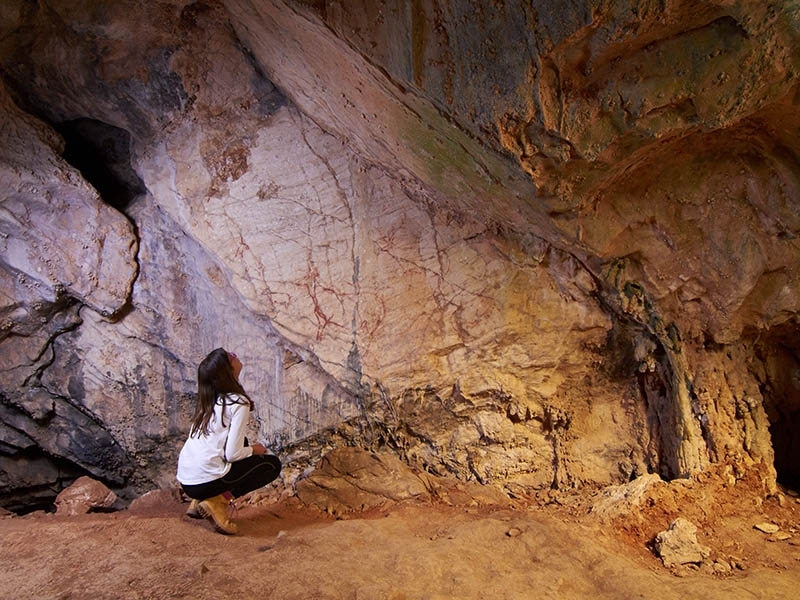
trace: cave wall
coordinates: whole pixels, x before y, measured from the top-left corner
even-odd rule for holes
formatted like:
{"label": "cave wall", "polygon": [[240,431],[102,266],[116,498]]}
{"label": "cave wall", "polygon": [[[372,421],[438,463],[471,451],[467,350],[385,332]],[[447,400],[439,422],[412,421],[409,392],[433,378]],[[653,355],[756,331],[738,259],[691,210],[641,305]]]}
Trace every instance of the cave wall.
{"label": "cave wall", "polygon": [[[243,383],[256,399],[258,418],[252,432],[297,459],[335,430],[341,442],[389,447],[418,469],[499,486],[518,496],[542,488],[608,485],[654,471],[670,479],[717,467],[734,479],[757,467],[774,486],[777,464],[785,474],[797,470],[786,440],[775,459],[770,429],[789,440],[797,409],[797,378],[782,378],[776,364],[794,364],[798,298],[796,40],[798,17],[791,6],[758,3],[594,3],[268,2],[72,2],[7,2],[0,13],[0,128],[2,328],[0,492],[6,499],[50,492],[83,471],[131,491],[174,485],[173,467],[192,409],[196,363],[215,346],[234,349],[245,364]],[[98,171],[118,184],[108,188],[66,151],[76,145],[76,123],[105,159]]]}

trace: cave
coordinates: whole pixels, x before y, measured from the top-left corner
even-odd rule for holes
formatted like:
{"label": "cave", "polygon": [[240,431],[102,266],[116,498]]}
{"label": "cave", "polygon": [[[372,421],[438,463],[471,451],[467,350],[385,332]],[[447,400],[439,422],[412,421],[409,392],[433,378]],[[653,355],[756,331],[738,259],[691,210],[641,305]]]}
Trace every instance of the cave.
{"label": "cave", "polygon": [[[712,91],[704,82],[768,47],[784,53],[794,31],[776,22],[750,37],[741,35],[761,13],[721,5],[697,15],[676,9],[670,24],[610,7],[600,30],[589,12],[552,13],[480,5],[483,18],[451,38],[447,29],[465,16],[455,5],[445,12],[333,9],[322,3],[248,5],[231,2],[166,3],[157,15],[118,7],[78,14],[61,2],[5,12],[6,41],[0,59],[6,128],[2,159],[6,214],[2,259],[4,398],[31,421],[7,424],[28,442],[68,462],[73,451],[36,419],[42,407],[90,423],[115,446],[82,466],[129,498],[163,478],[192,411],[194,368],[204,347],[231,345],[252,365],[246,384],[261,391],[259,436],[288,452],[339,431],[347,444],[398,450],[411,467],[530,496],[538,490],[612,485],[654,472],[672,480],[738,463],[773,463],[782,483],[796,480],[792,426],[797,417],[791,322],[797,300],[796,129],[791,53],[738,70]],[[742,379],[725,382],[713,375],[750,359],[746,339],[757,339],[764,374],[741,369]],[[543,68],[534,70],[513,48],[524,40]],[[759,385],[764,404],[740,401]],[[561,43],[534,44],[543,30]],[[490,31],[495,50],[478,43]],[[382,42],[394,30],[392,52]],[[270,48],[286,49],[281,61]]]}
{"label": "cave", "polygon": [[[751,559],[765,533],[779,552],[799,485],[800,304],[800,42],[797,12],[789,3],[731,2],[686,3],[499,1],[143,0],[10,0],[0,14],[0,507],[35,514],[44,497],[71,489],[78,474],[108,487],[121,514],[146,498],[166,498],[180,518],[186,517],[175,467],[198,400],[198,364],[216,347],[236,354],[243,364],[240,384],[253,398],[248,437],[282,458],[284,473],[252,506],[278,499],[344,522],[407,501],[482,511],[562,510],[647,549],[679,516],[694,519],[710,537],[727,511],[747,523],[758,509],[782,531],[741,534]],[[719,533],[713,557],[702,552],[692,565],[722,577],[745,569]],[[527,528],[514,526],[500,533],[509,544],[526,541]],[[274,540],[258,551],[265,562],[282,551]],[[451,539],[439,529],[419,537],[430,541]]]}

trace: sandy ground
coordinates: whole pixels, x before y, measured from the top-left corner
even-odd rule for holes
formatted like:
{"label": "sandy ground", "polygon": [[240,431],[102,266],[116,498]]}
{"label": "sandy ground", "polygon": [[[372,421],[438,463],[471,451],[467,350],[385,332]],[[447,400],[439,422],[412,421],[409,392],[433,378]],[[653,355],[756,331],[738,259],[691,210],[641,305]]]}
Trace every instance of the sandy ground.
{"label": "sandy ground", "polygon": [[647,511],[609,525],[592,516],[580,502],[520,508],[446,506],[436,503],[397,505],[339,520],[299,504],[296,499],[242,506],[236,516],[241,535],[225,536],[215,533],[208,522],[185,517],[186,506],[173,497],[135,509],[70,517],[44,513],[0,519],[1,597],[5,599],[147,599],[151,598],[400,599],[650,598],[669,599],[788,599],[800,596],[800,533],[781,541],[752,527],[763,519],[778,523],[787,533],[800,523],[800,504],[794,496],[781,496],[761,503],[715,504],[721,514],[713,515],[707,503],[692,504],[691,516],[701,526],[700,540],[714,550],[713,558],[735,566],[722,574],[711,567],[667,569],[647,546],[654,532],[665,529],[672,515],[663,510]]}

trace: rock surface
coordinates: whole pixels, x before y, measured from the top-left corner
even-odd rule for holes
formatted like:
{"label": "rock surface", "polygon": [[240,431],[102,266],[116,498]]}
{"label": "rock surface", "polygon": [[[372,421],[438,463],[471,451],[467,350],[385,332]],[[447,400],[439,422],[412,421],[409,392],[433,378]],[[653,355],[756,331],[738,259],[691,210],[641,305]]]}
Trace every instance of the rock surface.
{"label": "rock surface", "polygon": [[656,552],[666,567],[672,567],[690,564],[698,565],[710,556],[711,550],[697,541],[697,527],[686,519],[679,517],[671,523],[668,529],[659,533],[654,540],[654,545]]}
{"label": "rock surface", "polygon": [[55,501],[56,513],[70,516],[88,513],[93,510],[111,508],[117,500],[117,495],[100,482],[85,476],[79,478],[72,484],[59,493]]}
{"label": "rock surface", "polygon": [[345,447],[329,452],[309,476],[298,481],[295,487],[298,498],[306,505],[313,506],[335,516],[372,509],[388,503],[394,503],[410,500],[429,500],[431,496],[423,479],[416,475],[394,455],[389,454],[375,455],[360,449]]}
{"label": "rock surface", "polygon": [[[58,599],[71,596],[124,599],[189,596],[204,599],[269,595],[285,599],[374,597],[441,598],[531,597],[619,599],[657,596],[664,599],[701,598],[708,600],[755,597],[766,600],[793,598],[800,580],[795,547],[785,542],[770,542],[750,525],[760,519],[783,524],[797,522],[797,513],[769,498],[759,506],[744,502],[740,481],[735,493],[716,497],[716,485],[702,485],[690,490],[676,482],[660,485],[662,491],[682,493],[680,506],[665,509],[664,499],[639,511],[643,526],[639,532],[599,522],[581,506],[581,494],[559,494],[559,502],[540,507],[454,505],[441,501],[409,501],[336,518],[298,503],[297,498],[240,505],[236,515],[240,536],[219,536],[207,521],[185,517],[186,507],[171,490],[150,491],[127,510],[67,517],[41,513],[3,519],[0,529],[0,552],[4,558],[4,577],[0,579],[0,597]],[[666,569],[644,544],[678,515],[682,514],[704,532],[704,542],[716,549],[714,560],[692,567]]]}
{"label": "rock surface", "polygon": [[797,7],[756,2],[667,3],[657,9],[634,2],[439,3],[211,0],[10,2],[0,10],[0,317],[0,496],[15,506],[88,473],[129,498],[154,485],[168,489],[193,405],[196,365],[213,347],[228,346],[244,361],[243,384],[255,397],[259,415],[253,434],[305,469],[335,445],[390,449],[411,469],[490,486],[511,497],[529,497],[545,490],[621,485],[649,473],[668,479],[720,471],[732,484],[755,472],[767,494],[777,481],[800,479],[796,432],[800,411],[798,194]]}

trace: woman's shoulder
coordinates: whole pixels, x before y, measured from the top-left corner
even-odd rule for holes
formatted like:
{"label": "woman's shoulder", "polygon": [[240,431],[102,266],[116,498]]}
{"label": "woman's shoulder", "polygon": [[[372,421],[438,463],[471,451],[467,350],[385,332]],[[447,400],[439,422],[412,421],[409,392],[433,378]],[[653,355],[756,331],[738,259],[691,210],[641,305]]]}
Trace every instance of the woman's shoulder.
{"label": "woman's shoulder", "polygon": [[248,405],[249,403],[248,399],[244,396],[240,394],[233,392],[219,394],[217,398],[217,404],[223,404],[223,400],[225,404],[237,404]]}

